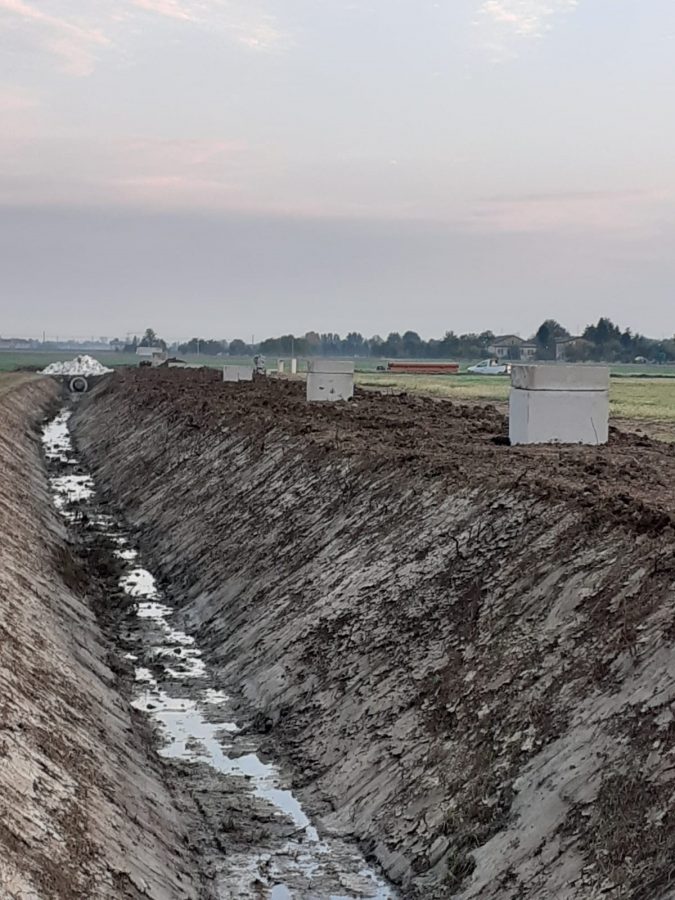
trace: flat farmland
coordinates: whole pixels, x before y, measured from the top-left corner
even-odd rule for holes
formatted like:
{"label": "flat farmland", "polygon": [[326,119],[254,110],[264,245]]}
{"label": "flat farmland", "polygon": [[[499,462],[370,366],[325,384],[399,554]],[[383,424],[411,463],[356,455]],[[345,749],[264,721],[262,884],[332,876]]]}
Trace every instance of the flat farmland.
{"label": "flat farmland", "polygon": [[101,364],[111,368],[127,365],[134,365],[138,364],[138,358],[133,354],[128,354],[109,351],[79,351],[53,351],[41,350],[29,351],[1,350],[0,355],[0,372],[10,372],[24,369],[39,371],[52,363],[72,360],[78,355],[90,355],[97,359]]}
{"label": "flat farmland", "polygon": [[[612,378],[610,385],[610,408],[613,419],[633,423],[646,423],[650,434],[661,439],[675,441],[675,377],[620,376]],[[462,374],[458,376],[418,376],[414,375],[392,376],[386,373],[356,373],[356,383],[362,387],[390,392],[406,391],[468,403],[492,403],[505,408],[508,401],[510,382],[508,378],[497,376],[478,376]]]}
{"label": "flat farmland", "polygon": [[[72,360],[78,355],[78,351],[12,351],[0,350],[0,372],[11,372],[25,369],[39,371],[52,363]],[[79,355],[88,355],[93,357],[106,367],[115,368],[130,366],[134,367],[138,366],[139,358],[136,354],[130,353],[107,351],[81,351]],[[250,357],[215,357],[192,354],[174,354],[189,363],[210,367],[218,368],[226,364],[244,364],[252,362]]]}
{"label": "flat farmland", "polygon": [[[613,419],[634,425],[644,423],[647,432],[663,440],[675,441],[675,367],[663,366],[657,367],[617,366],[611,368],[613,376],[610,389],[611,412]],[[376,372],[377,361],[358,360],[356,366],[356,384],[362,387],[390,393],[404,391],[466,403],[494,403],[504,410],[508,401],[509,379],[504,377],[472,375],[464,372],[457,376],[392,375],[386,372]],[[76,354],[71,351],[0,351],[0,392],[16,382],[16,378],[32,377],[25,370],[40,370],[52,362],[73,359]],[[92,354],[104,365],[113,368],[138,365],[138,358],[133,354],[103,351]],[[218,368],[226,364],[243,364],[251,362],[249,357],[212,357],[187,355],[183,357],[189,363]],[[267,359],[269,370],[273,372],[276,367],[276,357]],[[305,368],[303,360],[299,360],[301,373]],[[15,373],[10,382],[5,373]]]}

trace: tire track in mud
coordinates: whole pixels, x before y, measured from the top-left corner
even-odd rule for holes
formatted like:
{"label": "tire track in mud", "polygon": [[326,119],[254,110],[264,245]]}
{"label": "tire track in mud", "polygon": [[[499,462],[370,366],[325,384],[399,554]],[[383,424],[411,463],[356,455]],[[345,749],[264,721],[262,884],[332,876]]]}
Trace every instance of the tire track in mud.
{"label": "tire track in mud", "polygon": [[291,791],[286,788],[283,773],[259,755],[258,742],[248,723],[236,724],[230,698],[217,688],[194,639],[179,627],[170,599],[142,563],[129,531],[97,501],[95,484],[76,455],[69,433],[70,408],[65,408],[44,428],[43,439],[54,503],[75,536],[89,546],[110,589],[110,607],[98,611],[103,620],[114,618],[123,659],[118,668],[134,682],[132,706],[149,717],[159,740],[159,753],[166,760],[168,776],[191,796],[203,819],[203,834],[193,836],[218,900],[355,900],[359,898],[394,899],[394,892],[366,863],[354,846],[338,838],[322,838]]}

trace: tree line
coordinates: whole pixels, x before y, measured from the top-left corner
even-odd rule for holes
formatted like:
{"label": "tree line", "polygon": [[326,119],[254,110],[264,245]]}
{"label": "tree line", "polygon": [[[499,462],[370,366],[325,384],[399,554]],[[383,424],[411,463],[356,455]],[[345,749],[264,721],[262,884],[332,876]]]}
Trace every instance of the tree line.
{"label": "tree line", "polygon": [[[448,330],[442,338],[423,339],[416,331],[392,332],[385,338],[377,335],[368,338],[357,332],[350,332],[344,338],[336,333],[322,333],[311,331],[301,336],[290,334],[266,339],[254,345],[238,338],[231,341],[195,338],[183,343],[174,343],[168,348],[171,353],[240,357],[261,353],[269,357],[310,356],[366,357],[400,359],[448,359],[467,360],[487,356],[497,337],[492,331],[460,334]],[[652,339],[626,328],[622,329],[608,318],[602,317],[594,324],[590,324],[565,347],[565,358],[570,361],[633,362],[637,360],[659,363],[675,361],[675,337],[665,340]],[[570,341],[573,337],[567,329],[554,319],[547,319],[527,341],[535,345],[535,359],[556,360],[558,344],[561,340]],[[148,329],[141,340],[135,339],[123,349],[133,352],[139,346],[168,346],[152,329]],[[513,347],[512,356],[518,358],[518,349]]]}

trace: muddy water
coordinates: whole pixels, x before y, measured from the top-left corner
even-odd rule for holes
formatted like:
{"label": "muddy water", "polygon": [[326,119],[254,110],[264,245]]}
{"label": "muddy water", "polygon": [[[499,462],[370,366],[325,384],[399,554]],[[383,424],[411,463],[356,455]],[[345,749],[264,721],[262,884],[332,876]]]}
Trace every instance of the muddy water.
{"label": "muddy water", "polygon": [[236,722],[229,696],[215,685],[194,638],[181,630],[178,614],[142,562],[128,531],[98,505],[94,483],[74,451],[68,428],[70,411],[66,409],[44,428],[43,440],[55,505],[71,527],[92,529],[112,543],[122,571],[119,588],[135,601],[120,638],[135,673],[134,706],[149,716],[161,740],[160,754],[178,767],[182,777],[194,780],[188,789],[201,796],[201,808],[211,808],[206,818],[210,826],[228,833],[214,841],[220,852],[206,851],[219,900],[287,900],[356,900],[361,897],[385,900],[396,896],[390,887],[370,868],[354,846],[337,837],[321,836],[286,783],[280,768],[262,758],[254,736]]}

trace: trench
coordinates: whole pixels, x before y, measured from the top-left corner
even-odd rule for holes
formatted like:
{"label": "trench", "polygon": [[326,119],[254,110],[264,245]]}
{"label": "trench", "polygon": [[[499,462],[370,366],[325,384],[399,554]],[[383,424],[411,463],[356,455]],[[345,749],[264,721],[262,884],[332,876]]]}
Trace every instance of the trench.
{"label": "trench", "polygon": [[42,439],[54,505],[64,518],[74,539],[98,540],[111,551],[118,590],[126,599],[126,610],[117,624],[115,641],[132,683],[132,705],[148,719],[157,737],[158,754],[164,758],[168,779],[194,798],[205,820],[201,850],[217,900],[346,900],[392,900],[398,895],[370,865],[356,845],[339,836],[322,834],[289,787],[289,774],[262,753],[254,731],[238,719],[231,699],[214,680],[194,637],[181,628],[180,605],[144,565],[130,529],[97,496],[96,486],[75,449],[69,427],[72,407],[69,403],[44,427]]}

